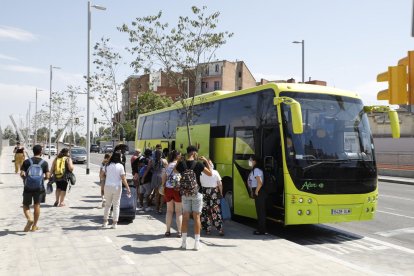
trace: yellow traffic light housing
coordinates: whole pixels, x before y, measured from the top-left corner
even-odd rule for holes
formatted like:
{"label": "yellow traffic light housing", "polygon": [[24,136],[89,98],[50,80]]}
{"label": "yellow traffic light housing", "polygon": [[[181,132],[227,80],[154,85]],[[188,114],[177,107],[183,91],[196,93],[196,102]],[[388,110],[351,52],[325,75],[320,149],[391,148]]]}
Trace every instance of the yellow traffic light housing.
{"label": "yellow traffic light housing", "polygon": [[401,65],[397,66],[389,66],[387,72],[382,73],[377,76],[377,82],[383,82],[388,81],[388,89],[381,91],[377,94],[377,100],[388,100],[390,104],[407,104],[407,75],[405,66]]}
{"label": "yellow traffic light housing", "polygon": [[405,57],[400,60],[399,59],[398,65],[406,66],[407,68],[407,72],[408,94],[407,96],[408,104],[413,105],[414,105],[414,51],[408,51],[407,57]]}

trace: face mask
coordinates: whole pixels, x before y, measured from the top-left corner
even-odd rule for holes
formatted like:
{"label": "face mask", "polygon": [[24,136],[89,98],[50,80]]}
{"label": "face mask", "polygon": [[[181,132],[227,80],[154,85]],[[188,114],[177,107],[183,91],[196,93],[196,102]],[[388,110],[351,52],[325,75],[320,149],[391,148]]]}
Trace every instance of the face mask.
{"label": "face mask", "polygon": [[249,160],[248,163],[249,167],[253,167],[253,161]]}

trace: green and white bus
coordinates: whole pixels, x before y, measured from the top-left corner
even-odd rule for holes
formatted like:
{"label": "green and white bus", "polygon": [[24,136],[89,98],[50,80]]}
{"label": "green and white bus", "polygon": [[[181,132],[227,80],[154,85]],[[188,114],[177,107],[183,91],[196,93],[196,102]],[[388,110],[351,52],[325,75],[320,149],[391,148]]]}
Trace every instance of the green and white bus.
{"label": "green and white bus", "polygon": [[[275,181],[267,200],[267,219],[282,222],[286,225],[327,223],[349,221],[369,220],[373,219],[378,201],[377,174],[374,145],[366,113],[374,110],[389,113],[394,138],[399,137],[398,113],[387,107],[364,107],[360,97],[356,93],[323,86],[300,84],[272,83],[240,91],[216,91],[195,97],[189,124],[192,143],[199,148],[199,154],[210,157],[222,177],[225,197],[231,207],[233,216],[256,218],[254,201],[249,195],[247,179],[249,173],[248,160],[252,153],[259,157],[268,176],[272,175]],[[177,102],[171,107],[138,116],[136,142],[136,148],[154,148],[156,144],[162,144],[164,148],[174,149],[184,152],[189,143],[186,124],[186,114],[181,102]]]}

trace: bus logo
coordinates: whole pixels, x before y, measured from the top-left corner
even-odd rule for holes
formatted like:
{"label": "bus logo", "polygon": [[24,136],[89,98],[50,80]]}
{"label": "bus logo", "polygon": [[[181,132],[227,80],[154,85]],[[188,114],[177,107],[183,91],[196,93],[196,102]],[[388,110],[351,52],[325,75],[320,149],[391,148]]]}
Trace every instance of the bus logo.
{"label": "bus logo", "polygon": [[310,181],[305,181],[304,184],[303,184],[301,189],[303,190],[307,189],[306,190],[314,189],[316,188],[323,189],[324,187],[324,183],[314,183]]}

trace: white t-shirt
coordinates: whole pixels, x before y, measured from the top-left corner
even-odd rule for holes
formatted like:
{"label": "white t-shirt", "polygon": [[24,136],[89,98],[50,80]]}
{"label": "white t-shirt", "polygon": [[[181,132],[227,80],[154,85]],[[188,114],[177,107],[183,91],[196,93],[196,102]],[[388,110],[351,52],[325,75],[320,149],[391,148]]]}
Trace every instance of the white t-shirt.
{"label": "white t-shirt", "polygon": [[112,163],[110,165],[105,168],[106,177],[105,184],[106,185],[114,187],[122,186],[122,181],[121,176],[124,175],[125,175],[125,171],[123,165],[119,163],[116,164]]}
{"label": "white t-shirt", "polygon": [[254,188],[256,188],[258,184],[257,185],[257,181],[256,177],[259,176],[262,181],[262,185],[263,183],[263,171],[261,169],[257,168],[255,168],[249,175],[248,179],[248,183],[249,187]]}
{"label": "white t-shirt", "polygon": [[217,187],[219,181],[221,181],[221,177],[218,172],[219,171],[213,170],[212,172],[212,176],[209,176],[203,173],[201,173],[200,180],[202,187],[211,188]]}

